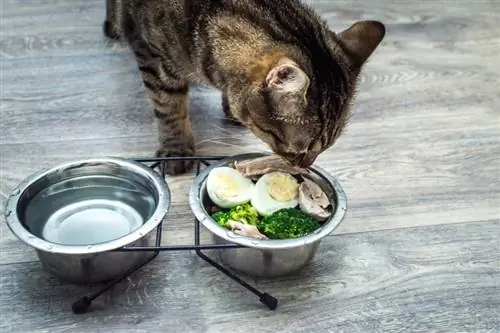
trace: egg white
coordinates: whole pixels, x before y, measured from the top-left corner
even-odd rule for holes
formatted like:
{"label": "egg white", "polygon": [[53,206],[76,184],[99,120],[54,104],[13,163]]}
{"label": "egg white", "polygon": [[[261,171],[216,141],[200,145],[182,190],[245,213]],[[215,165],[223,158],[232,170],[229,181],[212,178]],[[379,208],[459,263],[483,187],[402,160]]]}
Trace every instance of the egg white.
{"label": "egg white", "polygon": [[253,193],[254,183],[249,179],[245,177],[237,170],[229,167],[218,167],[211,170],[207,177],[206,186],[207,194],[214,204],[222,208],[227,208],[229,209],[242,204],[249,202]]}
{"label": "egg white", "polygon": [[[272,179],[275,175],[284,174],[280,172],[271,172],[260,177],[255,184],[252,195],[250,200],[251,204],[257,211],[261,216],[266,216],[275,212],[281,209],[288,208],[292,208],[297,207],[299,203],[299,199],[298,192],[291,200],[285,201],[279,201],[274,199],[269,192],[268,188],[268,184]],[[296,185],[297,191],[299,185],[297,181]]]}

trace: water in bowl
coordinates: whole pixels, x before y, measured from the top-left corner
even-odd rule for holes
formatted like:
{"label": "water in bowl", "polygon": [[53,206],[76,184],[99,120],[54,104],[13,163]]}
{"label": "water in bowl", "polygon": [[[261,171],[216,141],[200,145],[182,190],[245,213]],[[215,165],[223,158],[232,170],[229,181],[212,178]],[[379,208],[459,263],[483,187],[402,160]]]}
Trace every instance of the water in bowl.
{"label": "water in bowl", "polygon": [[84,176],[58,182],[47,187],[35,195],[28,204],[24,215],[24,225],[36,236],[53,243],[68,245],[93,245],[117,239],[130,233],[138,228],[153,214],[156,202],[153,193],[144,186],[131,180],[107,176]]}

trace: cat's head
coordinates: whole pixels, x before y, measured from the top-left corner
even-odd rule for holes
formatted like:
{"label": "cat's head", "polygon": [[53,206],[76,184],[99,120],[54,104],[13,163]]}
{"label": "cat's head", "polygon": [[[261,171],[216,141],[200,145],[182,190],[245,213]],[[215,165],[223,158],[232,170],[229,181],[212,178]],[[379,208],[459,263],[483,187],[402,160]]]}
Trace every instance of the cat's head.
{"label": "cat's head", "polygon": [[373,21],[360,21],[338,34],[328,31],[323,32],[324,45],[320,49],[314,45],[309,47],[310,54],[305,53],[303,48],[297,48],[295,53],[283,54],[279,52],[269,53],[254,70],[255,84],[248,91],[235,116],[276,153],[295,165],[307,167],[313,164],[318,155],[334,144],[344,128],[348,119],[350,104],[355,92],[356,83],[362,66],[384,38],[385,28],[381,23]]}

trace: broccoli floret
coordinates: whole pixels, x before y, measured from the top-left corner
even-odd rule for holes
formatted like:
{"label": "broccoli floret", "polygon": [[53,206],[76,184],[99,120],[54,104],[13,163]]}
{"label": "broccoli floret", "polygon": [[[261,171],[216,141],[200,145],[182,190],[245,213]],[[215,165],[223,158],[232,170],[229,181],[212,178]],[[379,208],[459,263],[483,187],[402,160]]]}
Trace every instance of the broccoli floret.
{"label": "broccoli floret", "polygon": [[229,212],[229,218],[235,221],[257,226],[259,219],[259,215],[256,209],[249,203],[244,203],[246,204],[239,205],[233,208]]}
{"label": "broccoli floret", "polygon": [[221,226],[227,228],[229,228],[229,226],[228,222],[230,218],[229,217],[229,212],[218,211],[213,214],[212,213],[212,218]]}
{"label": "broccoli floret", "polygon": [[228,224],[229,220],[257,226],[259,219],[259,215],[256,209],[249,203],[246,203],[232,208],[227,212],[220,211],[212,214],[212,218],[220,225],[226,228],[230,228]]}
{"label": "broccoli floret", "polygon": [[264,217],[258,224],[258,230],[271,239],[291,239],[305,236],[311,233],[321,227],[321,224],[313,218],[300,210],[295,208],[285,208],[277,211]]}

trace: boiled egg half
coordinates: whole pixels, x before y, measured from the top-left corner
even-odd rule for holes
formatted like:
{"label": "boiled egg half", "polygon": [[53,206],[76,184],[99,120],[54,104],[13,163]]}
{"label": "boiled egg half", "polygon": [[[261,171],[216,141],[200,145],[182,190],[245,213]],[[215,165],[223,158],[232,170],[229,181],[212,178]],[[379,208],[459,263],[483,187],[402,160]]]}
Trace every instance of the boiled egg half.
{"label": "boiled egg half", "polygon": [[278,210],[286,208],[295,208],[299,203],[299,183],[293,176],[287,173],[279,172],[270,172],[259,178],[254,187],[251,199],[251,203],[261,216],[266,216]]}
{"label": "boiled egg half", "polygon": [[207,194],[214,204],[222,208],[232,208],[250,201],[254,186],[254,183],[249,179],[245,177],[237,170],[229,167],[218,167],[211,170],[207,176],[206,185]]}

